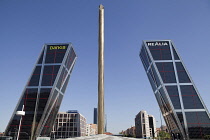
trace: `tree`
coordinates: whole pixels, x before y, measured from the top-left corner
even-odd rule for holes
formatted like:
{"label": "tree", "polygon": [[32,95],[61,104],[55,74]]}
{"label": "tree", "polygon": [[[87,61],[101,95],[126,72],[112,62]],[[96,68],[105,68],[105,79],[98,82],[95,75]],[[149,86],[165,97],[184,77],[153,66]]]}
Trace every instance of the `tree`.
{"label": "tree", "polygon": [[210,135],[205,135],[204,138],[208,140],[210,140]]}
{"label": "tree", "polygon": [[171,138],[170,134],[164,131],[160,131],[158,135],[158,137],[160,137],[162,139],[168,138],[166,139]]}

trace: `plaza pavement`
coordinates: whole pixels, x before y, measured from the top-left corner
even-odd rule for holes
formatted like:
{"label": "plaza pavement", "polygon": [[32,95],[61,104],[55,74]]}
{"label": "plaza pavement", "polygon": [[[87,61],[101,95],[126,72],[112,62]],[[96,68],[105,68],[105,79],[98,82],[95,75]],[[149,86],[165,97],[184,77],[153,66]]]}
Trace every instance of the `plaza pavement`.
{"label": "plaza pavement", "polygon": [[117,136],[113,136],[102,134],[98,135],[91,136],[77,137],[73,138],[61,139],[55,139],[58,140],[146,140],[144,139],[137,138],[123,137]]}

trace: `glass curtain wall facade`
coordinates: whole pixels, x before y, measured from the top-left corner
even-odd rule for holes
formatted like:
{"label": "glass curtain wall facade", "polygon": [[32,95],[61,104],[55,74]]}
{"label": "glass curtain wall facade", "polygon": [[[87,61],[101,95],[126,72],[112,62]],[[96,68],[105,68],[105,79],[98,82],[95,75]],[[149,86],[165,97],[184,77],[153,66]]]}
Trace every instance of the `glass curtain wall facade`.
{"label": "glass curtain wall facade", "polygon": [[66,138],[77,137],[86,136],[86,118],[81,114],[77,111],[72,112],[72,111],[68,112],[64,112],[66,113],[59,112],[57,115],[57,117],[51,133],[51,138],[55,138],[57,139],[62,138]]}
{"label": "glass curtain wall facade", "polygon": [[210,118],[209,113],[194,84],[179,55],[172,41],[170,40],[162,40],[160,41],[143,41],[142,47],[140,51],[140,58],[142,62],[151,85],[160,108],[165,121],[170,132],[173,138],[178,138],[187,140],[192,139],[204,139],[205,135],[210,135]]}
{"label": "glass curtain wall facade", "polygon": [[[62,100],[73,68],[77,57],[71,43],[67,43],[63,44],[45,44],[37,61],[30,77],[25,87],[18,103],[11,118],[5,131],[5,135],[10,136],[18,140],[27,140],[31,139],[32,140],[36,139],[36,137],[41,136],[49,136],[51,132],[57,114]],[[15,113],[18,111],[25,111],[25,116],[20,116]]]}

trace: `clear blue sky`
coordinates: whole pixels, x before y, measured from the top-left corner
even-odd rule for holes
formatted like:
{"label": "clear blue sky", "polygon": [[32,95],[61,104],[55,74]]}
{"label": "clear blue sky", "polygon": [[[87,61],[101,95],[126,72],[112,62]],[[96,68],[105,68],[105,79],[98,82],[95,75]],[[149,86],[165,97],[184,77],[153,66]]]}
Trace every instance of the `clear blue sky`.
{"label": "clear blue sky", "polygon": [[128,128],[134,124],[135,115],[141,110],[145,110],[150,114],[154,115],[158,122],[156,126],[160,126],[160,119],[159,108],[153,93],[147,77],[139,58],[139,51],[141,46],[142,40],[150,40],[169,39],[173,40],[206,105],[210,110],[210,54],[210,0],[121,0],[48,0],[44,1],[40,0],[32,1],[22,0],[16,1],[0,0],[0,48],[1,52],[0,59],[1,70],[0,77],[0,132],[4,130],[12,114],[36,61],[44,43],[59,43],[72,42],[78,57],[77,61],[70,79],[68,87],[61,106],[60,111],[65,111],[73,109],[77,110],[86,117],[88,123],[93,123],[93,108],[97,106],[97,77],[98,35],[98,8],[99,4],[103,4],[105,8],[105,108],[108,120],[108,131],[117,133]]}

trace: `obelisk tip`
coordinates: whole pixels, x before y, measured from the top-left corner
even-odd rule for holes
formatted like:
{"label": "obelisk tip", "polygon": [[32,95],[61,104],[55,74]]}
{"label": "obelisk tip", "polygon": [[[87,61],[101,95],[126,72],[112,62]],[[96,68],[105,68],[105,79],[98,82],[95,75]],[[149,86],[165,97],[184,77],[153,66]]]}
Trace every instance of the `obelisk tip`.
{"label": "obelisk tip", "polygon": [[99,9],[104,9],[104,7],[101,3],[99,6]]}

